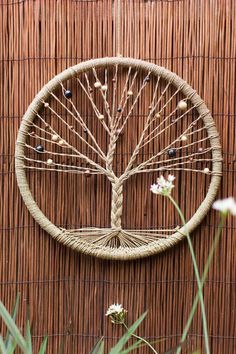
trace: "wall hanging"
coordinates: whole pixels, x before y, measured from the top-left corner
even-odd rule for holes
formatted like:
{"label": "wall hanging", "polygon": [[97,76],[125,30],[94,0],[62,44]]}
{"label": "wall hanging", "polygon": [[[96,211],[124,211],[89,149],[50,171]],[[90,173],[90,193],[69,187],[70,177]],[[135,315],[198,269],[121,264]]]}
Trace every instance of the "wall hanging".
{"label": "wall hanging", "polygon": [[[181,78],[167,69],[139,59],[128,58],[118,57],[95,59],[70,67],[55,77],[44,86],[31,103],[22,119],[16,143],[15,162],[17,181],[21,194],[28,209],[39,225],[58,241],[74,249],[84,253],[107,259],[134,259],[158,253],[174,245],[184,237],[184,230],[178,227],[176,220],[172,220],[174,224],[170,227],[166,216],[168,204],[158,209],[158,225],[147,225],[148,221],[138,227],[129,220],[123,223],[126,207],[138,209],[143,200],[136,201],[124,191],[128,183],[134,184],[144,176],[151,176],[145,179],[147,194],[151,185],[159,175],[171,173],[176,175],[176,193],[178,193],[178,184],[185,183],[185,175],[188,175],[188,182],[191,186],[191,178],[199,178],[198,189],[207,188],[207,192],[188,221],[187,226],[190,232],[200,223],[208,211],[216,195],[221,180],[222,159],[221,148],[217,131],[211,114],[204,102],[195,91]],[[91,224],[87,225],[80,225],[75,228],[60,226],[50,220],[42,210],[43,206],[38,205],[31,190],[30,180],[41,173],[46,174],[62,174],[63,186],[67,185],[69,191],[72,174],[77,176],[83,192],[75,195],[71,208],[77,208],[79,198],[85,198],[86,194],[99,193],[94,188],[105,180],[109,183],[107,196],[99,196],[107,199],[110,204],[110,215],[108,224],[103,227]],[[101,205],[95,204],[87,213],[102,213]],[[117,39],[119,36],[120,17],[117,21]],[[93,179],[93,183],[89,191],[87,181]],[[152,204],[148,204],[146,212],[152,208]],[[59,212],[63,205],[57,205]],[[152,203],[158,203],[157,198]],[[60,182],[57,187],[60,191]],[[183,195],[178,197],[187,198]]]}

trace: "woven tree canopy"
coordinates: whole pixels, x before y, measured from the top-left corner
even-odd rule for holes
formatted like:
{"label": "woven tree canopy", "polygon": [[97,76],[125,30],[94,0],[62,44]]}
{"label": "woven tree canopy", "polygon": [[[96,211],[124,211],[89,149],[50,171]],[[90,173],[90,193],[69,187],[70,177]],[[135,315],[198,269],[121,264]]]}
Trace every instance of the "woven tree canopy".
{"label": "woven tree canopy", "polygon": [[[185,214],[188,220],[187,226],[190,233],[200,223],[208,211],[216,195],[221,178],[222,158],[218,134],[212,117],[204,102],[188,84],[175,74],[162,67],[136,59],[116,57],[92,60],[84,62],[67,69],[55,77],[44,86],[30,105],[22,120],[16,144],[15,162],[18,185],[25,203],[34,218],[53,238],[74,249],[84,253],[107,259],[134,259],[161,252],[174,245],[184,237],[184,229],[179,226],[179,221],[165,198],[151,195],[150,186],[161,175],[175,174],[176,178],[173,194],[178,203],[185,201]],[[45,200],[39,205],[34,195],[38,193],[41,201],[44,190],[40,186],[40,175],[47,176],[47,181],[53,183],[45,193]],[[57,209],[58,220],[50,221],[45,211],[49,201],[51,197]],[[76,213],[78,217],[77,225],[73,228],[64,226],[70,218],[70,213]],[[134,224],[132,216],[144,207],[146,220],[141,216],[139,224]],[[50,188],[57,188],[57,193],[64,196],[64,202],[57,205],[57,195],[51,195]],[[68,204],[69,193],[71,197],[66,217],[64,204]],[[141,188],[144,196],[138,199],[136,193]],[[89,195],[90,206],[85,206]],[[101,194],[99,188],[106,184]],[[187,198],[191,204],[188,209]],[[78,193],[75,187],[78,182]]]}

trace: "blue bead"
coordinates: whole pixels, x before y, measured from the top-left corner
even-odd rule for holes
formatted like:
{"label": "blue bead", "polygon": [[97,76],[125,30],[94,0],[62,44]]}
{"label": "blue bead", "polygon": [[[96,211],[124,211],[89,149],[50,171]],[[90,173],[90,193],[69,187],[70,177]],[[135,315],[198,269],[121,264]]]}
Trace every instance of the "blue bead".
{"label": "blue bead", "polygon": [[169,148],[168,152],[167,152],[169,157],[175,157],[176,155],[176,149],[172,149],[174,148],[170,149]]}
{"label": "blue bead", "polygon": [[36,152],[44,152],[44,147],[41,145],[37,145],[35,148]]}
{"label": "blue bead", "polygon": [[68,99],[70,99],[72,96],[72,92],[69,90],[67,90],[64,92],[64,96]]}

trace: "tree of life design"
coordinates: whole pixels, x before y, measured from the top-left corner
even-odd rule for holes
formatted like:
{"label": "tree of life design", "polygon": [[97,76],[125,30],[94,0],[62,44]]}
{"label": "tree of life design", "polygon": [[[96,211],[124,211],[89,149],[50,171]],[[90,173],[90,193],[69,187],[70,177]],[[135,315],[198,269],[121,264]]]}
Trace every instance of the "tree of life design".
{"label": "tree of life design", "polygon": [[[156,173],[157,176],[182,171],[210,176],[211,180],[208,192],[200,207],[188,223],[190,231],[200,223],[214,198],[219,184],[221,173],[221,148],[214,122],[204,102],[190,86],[176,75],[161,67],[134,59],[118,58],[104,58],[83,63],[66,70],[45,85],[29,107],[21,123],[16,146],[16,174],[21,193],[28,208],[40,225],[59,241],[83,252],[107,258],[129,259],[159,252],[176,243],[183,237],[183,230],[159,228],[153,229],[125,229],[122,224],[123,204],[123,184],[134,175]],[[39,209],[30,192],[25,172],[30,170],[84,175],[86,178],[95,175],[103,175],[110,181],[111,189],[110,227],[99,228],[95,226],[67,229],[53,225]],[[125,168],[117,168],[115,160],[118,145],[128,125],[132,127],[132,119],[142,116]],[[92,113],[92,120],[89,121],[84,107],[89,107]],[[74,95],[76,84],[80,93],[79,98]],[[99,126],[99,135],[94,129],[94,120]],[[76,163],[71,163],[70,158],[74,159]],[[54,119],[47,119],[49,114]],[[152,155],[145,153],[152,150]]]}

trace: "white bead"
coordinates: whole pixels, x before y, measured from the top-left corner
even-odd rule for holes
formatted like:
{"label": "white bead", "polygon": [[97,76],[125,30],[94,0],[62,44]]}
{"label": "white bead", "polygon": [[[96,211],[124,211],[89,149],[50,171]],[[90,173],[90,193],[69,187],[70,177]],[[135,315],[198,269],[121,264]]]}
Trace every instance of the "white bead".
{"label": "white bead", "polygon": [[48,159],[47,162],[48,165],[52,165],[53,164],[53,160],[52,159]]}
{"label": "white bead", "polygon": [[207,168],[204,168],[203,172],[206,174],[208,174],[210,172],[209,168],[205,167]]}
{"label": "white bead", "polygon": [[94,83],[94,87],[96,88],[100,88],[101,87],[101,83],[98,81]]}
{"label": "white bead", "polygon": [[128,96],[132,96],[133,94],[133,93],[130,89],[127,93]]}
{"label": "white bead", "polygon": [[62,141],[61,139],[58,143],[59,145],[63,145],[64,143],[63,139]]}
{"label": "white bead", "polygon": [[91,175],[90,170],[88,169],[86,170],[85,170],[84,174],[86,177],[90,177]]}
{"label": "white bead", "polygon": [[58,137],[55,133],[53,136],[52,134],[51,140],[55,142],[58,140]]}
{"label": "white bead", "polygon": [[106,91],[108,88],[108,86],[106,85],[102,85],[101,88],[102,91]]}
{"label": "white bead", "polygon": [[98,118],[101,120],[103,120],[104,119],[104,115],[100,114],[99,114]]}
{"label": "white bead", "polygon": [[123,134],[123,130],[120,128],[121,129],[117,129],[117,133],[118,135],[122,135]]}
{"label": "white bead", "polygon": [[180,101],[178,104],[178,109],[182,111],[185,111],[187,108],[187,103],[184,101]]}
{"label": "white bead", "polygon": [[184,134],[181,138],[182,141],[187,141],[187,136],[185,135]]}
{"label": "white bead", "polygon": [[155,118],[160,118],[161,117],[159,113],[156,113],[155,116]]}
{"label": "white bead", "polygon": [[49,107],[49,103],[45,102],[44,105],[44,107]]}

